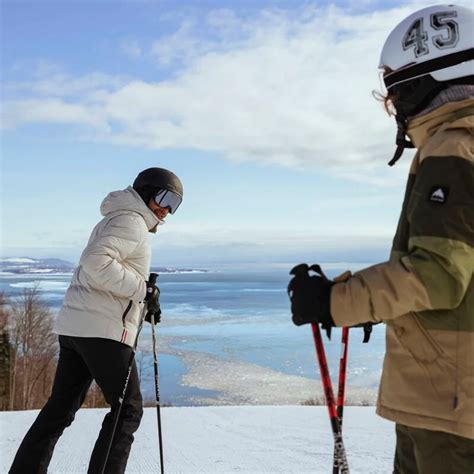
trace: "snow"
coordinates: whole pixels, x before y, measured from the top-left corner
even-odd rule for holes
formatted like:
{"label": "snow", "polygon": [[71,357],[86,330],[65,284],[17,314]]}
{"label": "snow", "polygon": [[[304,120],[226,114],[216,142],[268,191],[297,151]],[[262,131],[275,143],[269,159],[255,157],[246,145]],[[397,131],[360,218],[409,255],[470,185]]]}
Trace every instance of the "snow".
{"label": "snow", "polygon": [[[272,473],[314,474],[331,472],[333,449],[332,437],[326,406],[217,406],[211,407],[162,407],[165,473],[218,474],[239,472],[247,474]],[[346,407],[344,414],[344,437],[351,473],[372,474],[391,473],[395,441],[393,424],[376,416],[374,407]],[[89,458],[106,409],[84,409],[79,411],[72,426],[66,430],[57,444],[48,474],[86,473]],[[126,473],[159,473],[159,457],[157,437],[156,408],[147,408],[140,427],[137,431]],[[7,472],[16,450],[23,436],[36,416],[37,411],[0,413],[0,450],[1,454],[0,472]]]}
{"label": "snow", "polygon": [[[310,399],[324,400],[323,388],[320,380],[303,376],[289,374],[253,363],[234,359],[226,359],[207,353],[183,348],[183,344],[194,341],[192,337],[167,337],[161,333],[159,339],[160,353],[177,357],[184,363],[186,370],[179,383],[191,389],[198,389],[213,392],[212,398],[200,393],[195,396],[189,396],[192,405],[300,405]],[[348,384],[346,391],[346,405],[355,405],[359,406],[374,405],[377,398],[377,389]],[[140,339],[139,350],[151,346],[151,334],[142,332]],[[163,327],[171,326],[171,322],[164,322]],[[187,321],[179,320],[180,324],[184,325]],[[190,320],[188,324],[194,324],[195,320]]]}
{"label": "snow", "polygon": [[208,270],[184,270],[174,269],[170,269],[166,272],[162,272],[164,273],[168,273],[187,274],[200,274],[215,273]]}
{"label": "snow", "polygon": [[28,271],[32,274],[47,274],[54,273],[54,269],[50,268],[34,269],[35,268],[31,269]]}
{"label": "snow", "polygon": [[30,263],[37,263],[37,260],[36,260],[29,258],[16,257],[13,257],[9,258],[4,258],[0,259],[0,262],[11,263],[19,264]]}
{"label": "snow", "polygon": [[[230,405],[282,405],[301,404],[309,399],[316,398],[323,399],[323,393],[321,381],[300,376],[288,374],[252,363],[232,360],[224,360],[202,352],[184,351],[170,351],[174,355],[179,356],[185,363],[187,371],[182,380],[182,384],[191,387],[218,392],[220,393],[218,400],[200,397],[202,402],[211,404]],[[347,390],[347,404],[363,405],[367,403],[374,404],[376,399],[376,390],[350,386]]]}
{"label": "snow", "polygon": [[22,289],[25,288],[29,289],[36,288],[42,291],[64,291],[64,292],[68,289],[69,285],[69,281],[61,282],[63,281],[45,280],[36,280],[32,281],[15,283],[10,283],[9,287]]}

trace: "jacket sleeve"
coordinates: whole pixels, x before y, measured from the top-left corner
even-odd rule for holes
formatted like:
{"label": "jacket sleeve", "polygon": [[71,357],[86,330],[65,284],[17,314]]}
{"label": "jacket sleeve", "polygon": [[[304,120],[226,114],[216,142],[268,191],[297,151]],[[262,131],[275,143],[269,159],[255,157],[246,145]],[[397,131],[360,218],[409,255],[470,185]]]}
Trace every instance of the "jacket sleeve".
{"label": "jacket sleeve", "polygon": [[333,286],[331,297],[331,312],[337,326],[352,325],[368,321],[375,322],[393,319],[408,313],[430,310],[456,308],[463,300],[474,273],[474,168],[472,160],[458,157],[438,157],[427,157],[421,162],[406,209],[408,225],[407,247],[394,252],[390,261],[370,267],[355,274],[347,281]]}
{"label": "jacket sleeve", "polygon": [[122,264],[146,238],[142,223],[135,216],[121,215],[110,220],[98,236],[91,241],[85,249],[81,258],[81,264],[84,271],[95,283],[98,288],[111,293],[116,296],[125,298],[135,301],[142,301],[146,294],[146,281],[136,273]]}

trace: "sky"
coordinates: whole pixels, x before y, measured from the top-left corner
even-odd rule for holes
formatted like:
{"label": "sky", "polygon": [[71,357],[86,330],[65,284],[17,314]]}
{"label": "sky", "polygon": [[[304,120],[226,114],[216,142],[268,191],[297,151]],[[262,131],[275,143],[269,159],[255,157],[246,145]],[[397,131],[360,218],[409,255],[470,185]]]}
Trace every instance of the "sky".
{"label": "sky", "polygon": [[173,170],[184,183],[184,204],[150,240],[155,265],[220,267],[225,265],[262,268],[305,262],[377,262],[387,258],[402,202],[410,152],[393,169],[386,166],[394,151],[395,123],[371,93],[381,89],[378,62],[382,45],[390,31],[407,15],[431,3],[395,1],[231,1],[80,1],[62,2],[2,0],[1,5],[2,76],[1,81],[1,243],[3,256],[60,257],[76,263],[94,225],[100,220],[99,205],[108,192],[128,187],[140,170],[157,165]]}

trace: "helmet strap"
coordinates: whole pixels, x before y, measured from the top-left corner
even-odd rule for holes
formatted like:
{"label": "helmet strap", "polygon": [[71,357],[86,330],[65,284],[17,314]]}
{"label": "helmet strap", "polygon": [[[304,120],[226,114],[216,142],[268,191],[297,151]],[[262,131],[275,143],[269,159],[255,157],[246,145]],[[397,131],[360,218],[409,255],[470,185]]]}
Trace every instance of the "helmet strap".
{"label": "helmet strap", "polygon": [[412,142],[406,139],[406,135],[407,131],[408,121],[406,117],[400,114],[396,114],[397,129],[396,142],[397,148],[392,158],[388,164],[389,166],[393,166],[401,157],[406,147],[407,148],[414,148],[415,146]]}
{"label": "helmet strap", "polygon": [[397,112],[395,117],[397,124],[396,144],[397,148],[393,156],[388,165],[393,166],[401,157],[406,148],[415,148],[414,144],[406,138],[408,126],[409,117],[413,117],[423,111],[441,91],[449,87],[449,83],[436,81],[430,76],[426,76],[421,78],[417,78],[400,85],[392,87],[392,91],[398,96],[394,101],[394,105]]}

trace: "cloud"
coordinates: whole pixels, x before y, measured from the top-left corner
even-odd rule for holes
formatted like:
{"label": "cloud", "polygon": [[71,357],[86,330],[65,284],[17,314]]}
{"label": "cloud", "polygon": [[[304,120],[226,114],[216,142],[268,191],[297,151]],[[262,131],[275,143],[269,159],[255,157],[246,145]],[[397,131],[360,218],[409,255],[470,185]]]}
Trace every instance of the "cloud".
{"label": "cloud", "polygon": [[151,53],[161,65],[168,65],[177,60],[189,60],[194,56],[204,54],[208,49],[208,43],[201,41],[199,37],[195,36],[194,31],[195,26],[193,21],[185,20],[176,32],[169,36],[161,39],[154,42],[151,49]]}
{"label": "cloud", "polygon": [[[302,261],[315,262],[371,262],[382,261],[388,258],[391,238],[385,229],[376,235],[372,233],[374,229],[366,228],[362,232],[352,231],[350,238],[334,229],[321,233],[321,229],[299,227],[277,231],[270,228],[242,226],[203,225],[199,226],[181,225],[173,223],[168,229],[166,224],[151,241],[155,265],[184,266],[188,265],[219,266],[242,264],[260,265],[263,270],[269,265],[284,264],[290,268],[290,262],[295,263]],[[72,228],[59,235],[49,229],[35,233],[33,242],[24,234],[6,235],[3,255],[39,257],[57,257],[77,261],[90,233],[90,228]]]}
{"label": "cloud", "polygon": [[60,99],[66,99],[70,98],[74,99],[77,104],[82,103],[87,104],[93,102],[97,99],[104,98],[100,93],[113,91],[125,86],[131,79],[128,77],[114,76],[98,72],[89,73],[79,77],[74,77],[67,73],[57,66],[40,62],[33,71],[33,78],[27,81],[17,81],[4,84],[5,93],[12,99],[24,100],[26,98],[48,99],[53,97]]}
{"label": "cloud", "polygon": [[121,44],[120,47],[123,53],[128,57],[132,59],[136,59],[141,57],[143,52],[141,47],[139,45],[137,40],[130,39],[126,39],[128,40],[124,40]]}
{"label": "cloud", "polygon": [[[164,232],[154,244],[157,261],[165,261],[169,264],[188,263],[208,265],[220,265],[240,263],[269,265],[279,263],[305,261],[324,262],[357,261],[370,262],[383,261],[388,258],[391,239],[386,232],[376,235],[370,234],[371,230],[367,229],[364,234],[353,234],[349,240],[346,236],[326,234],[322,235],[314,229],[300,229],[278,234],[274,230],[217,227],[213,229],[208,228],[196,230],[170,229],[170,233]],[[164,248],[168,249],[165,256],[160,250]]]}
{"label": "cloud", "polygon": [[94,114],[94,110],[84,105],[68,103],[62,100],[50,99],[41,99],[21,100],[15,101],[13,108],[8,101],[4,103],[4,110],[2,114],[2,128],[6,129],[13,128],[23,121],[27,115],[29,122],[34,122],[64,124],[77,124],[89,126],[98,129],[103,129],[107,128],[107,124],[100,119],[99,115]]}
{"label": "cloud", "polygon": [[[176,32],[154,43],[151,52],[162,65],[176,65],[171,78],[157,82],[146,82],[139,79],[127,80],[96,73],[77,78],[57,74],[19,87],[30,99],[14,98],[5,102],[3,119],[8,127],[16,127],[29,122],[75,123],[89,127],[89,138],[107,143],[152,149],[185,148],[214,152],[226,159],[304,168],[318,166],[353,179],[380,182],[379,173],[393,149],[395,125],[393,120],[385,116],[381,106],[371,95],[371,91],[380,87],[377,70],[379,52],[387,35],[394,26],[414,9],[413,5],[368,13],[356,13],[333,6],[323,7],[311,6],[292,11],[275,9],[262,11],[252,18],[240,17],[232,10],[217,10],[209,13],[204,26],[192,19],[185,19]],[[33,104],[35,113],[27,108]]]}

